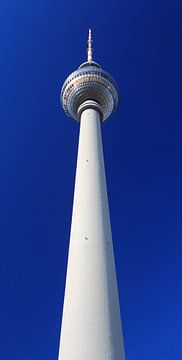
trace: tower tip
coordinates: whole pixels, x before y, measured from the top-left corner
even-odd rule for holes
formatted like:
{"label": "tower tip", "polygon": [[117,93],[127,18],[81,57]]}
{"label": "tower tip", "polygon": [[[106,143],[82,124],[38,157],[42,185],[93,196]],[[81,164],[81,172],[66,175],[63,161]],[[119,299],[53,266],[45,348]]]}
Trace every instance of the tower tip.
{"label": "tower tip", "polygon": [[92,43],[93,45],[92,36],[92,31],[90,27],[89,30],[88,37],[88,41],[87,56],[87,60],[90,64],[92,62],[93,52]]}

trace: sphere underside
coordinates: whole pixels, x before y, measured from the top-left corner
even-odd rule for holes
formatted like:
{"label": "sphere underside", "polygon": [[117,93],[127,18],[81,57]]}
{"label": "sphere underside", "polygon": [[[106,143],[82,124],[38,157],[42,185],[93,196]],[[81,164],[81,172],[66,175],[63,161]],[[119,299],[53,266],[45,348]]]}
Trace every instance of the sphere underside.
{"label": "sphere underside", "polygon": [[93,66],[88,66],[80,68],[74,72],[68,77],[63,85],[61,92],[61,99],[62,105],[67,115],[79,121],[78,109],[85,101],[89,100],[93,100],[97,102],[101,107],[102,111],[102,120],[105,120],[115,112],[118,104],[118,95],[117,86],[115,82],[109,74],[100,68]]}

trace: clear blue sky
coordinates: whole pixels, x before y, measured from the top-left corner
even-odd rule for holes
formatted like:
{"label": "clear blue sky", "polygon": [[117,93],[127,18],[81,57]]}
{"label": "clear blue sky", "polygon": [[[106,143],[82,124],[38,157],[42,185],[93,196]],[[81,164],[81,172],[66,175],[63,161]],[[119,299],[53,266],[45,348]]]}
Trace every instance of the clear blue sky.
{"label": "clear blue sky", "polygon": [[121,96],[121,103],[117,114],[103,125],[103,140],[117,270],[126,353],[126,360],[182,360],[182,172],[182,84],[182,2],[178,0],[116,0],[110,1],[14,0],[1,0],[0,11],[1,44],[0,121],[0,316],[0,360],[57,360],[58,349],[72,203],[79,125],[66,117],[59,104],[60,89],[66,77],[84,61],[88,26],[93,28],[95,60],[111,73],[119,85]]}

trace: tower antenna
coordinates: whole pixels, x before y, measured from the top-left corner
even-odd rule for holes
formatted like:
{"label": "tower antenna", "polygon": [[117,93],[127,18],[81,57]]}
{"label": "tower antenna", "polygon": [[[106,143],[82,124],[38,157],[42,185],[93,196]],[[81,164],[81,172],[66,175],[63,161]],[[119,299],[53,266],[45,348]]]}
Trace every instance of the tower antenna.
{"label": "tower antenna", "polygon": [[90,27],[89,30],[88,37],[88,41],[87,56],[87,60],[90,64],[92,62],[93,52],[92,43],[93,45],[92,36],[92,31]]}

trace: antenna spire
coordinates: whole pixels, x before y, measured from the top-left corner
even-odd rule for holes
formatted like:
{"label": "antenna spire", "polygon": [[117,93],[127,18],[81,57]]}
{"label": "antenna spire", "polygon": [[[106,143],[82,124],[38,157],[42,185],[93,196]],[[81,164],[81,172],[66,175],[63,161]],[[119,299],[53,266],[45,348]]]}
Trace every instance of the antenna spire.
{"label": "antenna spire", "polygon": [[92,45],[93,44],[92,37],[92,32],[91,28],[89,28],[88,41],[87,56],[87,60],[90,64],[92,61],[93,50]]}

